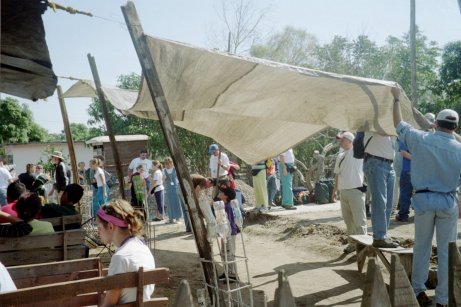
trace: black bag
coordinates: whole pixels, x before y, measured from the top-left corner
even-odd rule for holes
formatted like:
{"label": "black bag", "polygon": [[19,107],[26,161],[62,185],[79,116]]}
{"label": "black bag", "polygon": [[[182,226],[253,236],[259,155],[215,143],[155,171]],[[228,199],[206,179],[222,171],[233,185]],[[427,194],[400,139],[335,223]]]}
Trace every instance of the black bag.
{"label": "black bag", "polygon": [[291,174],[296,172],[297,168],[297,166],[295,165],[286,165],[287,169],[288,172],[291,173]]}
{"label": "black bag", "polygon": [[367,191],[367,184],[365,183],[363,183],[362,187],[358,187],[357,189],[363,193],[366,193]]}
{"label": "black bag", "polygon": [[353,157],[357,159],[363,159],[365,156],[365,150],[372,138],[372,136],[368,139],[365,145],[364,144],[364,140],[365,132],[357,132],[355,138],[353,142]]}

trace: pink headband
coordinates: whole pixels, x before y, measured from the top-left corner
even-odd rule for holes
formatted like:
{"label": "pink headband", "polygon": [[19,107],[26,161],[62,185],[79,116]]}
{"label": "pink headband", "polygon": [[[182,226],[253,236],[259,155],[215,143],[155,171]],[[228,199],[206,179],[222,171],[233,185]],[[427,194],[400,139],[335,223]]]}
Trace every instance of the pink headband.
{"label": "pink headband", "polygon": [[97,212],[97,216],[101,218],[103,220],[107,222],[109,222],[116,226],[123,227],[128,227],[129,225],[124,221],[114,216],[108,214],[104,211],[102,207],[101,206]]}

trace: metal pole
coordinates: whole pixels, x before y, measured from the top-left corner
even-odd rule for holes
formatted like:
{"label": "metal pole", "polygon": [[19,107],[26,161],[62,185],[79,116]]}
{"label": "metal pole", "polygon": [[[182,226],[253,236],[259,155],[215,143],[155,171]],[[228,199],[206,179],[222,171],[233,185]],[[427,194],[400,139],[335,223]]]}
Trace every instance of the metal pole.
{"label": "metal pole", "polygon": [[416,107],[418,103],[417,98],[417,93],[416,62],[416,32],[415,9],[415,0],[411,0],[410,25],[410,49],[411,71],[411,76],[412,94],[412,98],[413,106]]}
{"label": "metal pole", "polygon": [[112,149],[113,153],[119,182],[119,186],[120,194],[123,199],[126,199],[124,187],[123,173],[118,149],[117,145],[113,131],[112,126],[104,94],[101,88],[101,84],[97,68],[94,57],[90,54],[87,55],[93,76],[98,96],[104,118]]}
{"label": "metal pole", "polygon": [[62,116],[64,125],[64,129],[68,146],[69,154],[71,162],[72,174],[72,178],[74,183],[78,183],[78,173],[74,145],[69,122],[68,115],[64,99],[62,95],[62,90],[60,86],[61,85],[57,85],[57,89],[58,97],[59,102]]}
{"label": "metal pole", "polygon": [[[212,252],[211,247],[207,239],[206,229],[203,220],[200,216],[197,196],[194,192],[192,183],[183,152],[181,148],[165,95],[156,70],[154,61],[150,55],[146,36],[144,35],[142,27],[133,2],[128,1],[126,5],[121,7],[130,34],[141,65],[143,74],[147,83],[159,120],[168,147],[173,159],[179,180],[180,185],[185,199],[185,203],[188,209],[190,215],[192,228],[200,258],[212,261]],[[213,280],[213,265],[209,262],[202,262],[202,267],[206,284],[210,284]],[[209,295],[212,302],[213,297],[211,289],[209,289]]]}

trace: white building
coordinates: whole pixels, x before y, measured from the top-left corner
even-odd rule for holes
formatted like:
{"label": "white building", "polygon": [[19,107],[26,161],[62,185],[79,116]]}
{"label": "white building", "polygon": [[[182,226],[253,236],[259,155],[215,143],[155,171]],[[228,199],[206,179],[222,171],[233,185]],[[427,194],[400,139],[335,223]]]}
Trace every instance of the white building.
{"label": "white building", "polygon": [[[65,163],[70,166],[69,150],[66,141],[54,142],[41,143],[37,142],[22,144],[8,144],[4,145],[7,164],[15,164],[14,172],[18,175],[26,171],[26,165],[29,163],[37,164],[41,162],[45,163],[49,161],[50,157],[50,151],[54,150],[61,151],[66,159]],[[74,148],[77,162],[85,162],[86,168],[88,168],[88,163],[91,158],[93,158],[93,147],[87,145],[82,141],[74,141]]]}

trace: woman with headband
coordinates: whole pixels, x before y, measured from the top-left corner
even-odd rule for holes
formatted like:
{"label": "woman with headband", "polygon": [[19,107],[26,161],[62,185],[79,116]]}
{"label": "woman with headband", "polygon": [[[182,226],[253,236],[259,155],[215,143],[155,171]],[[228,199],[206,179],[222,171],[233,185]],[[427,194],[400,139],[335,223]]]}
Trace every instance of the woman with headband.
{"label": "woman with headband", "polygon": [[[136,272],[141,267],[147,270],[155,268],[155,262],[151,251],[139,237],[143,228],[142,215],[139,211],[135,211],[129,203],[123,200],[118,199],[112,201],[100,207],[97,213],[96,221],[99,235],[103,243],[108,244],[112,243],[117,246],[117,250],[111,259],[108,272],[108,276],[129,272]],[[106,292],[104,297],[102,306],[109,306],[136,301],[136,287],[131,288],[113,289]],[[149,300],[154,290],[154,284],[144,286],[144,300]]]}

